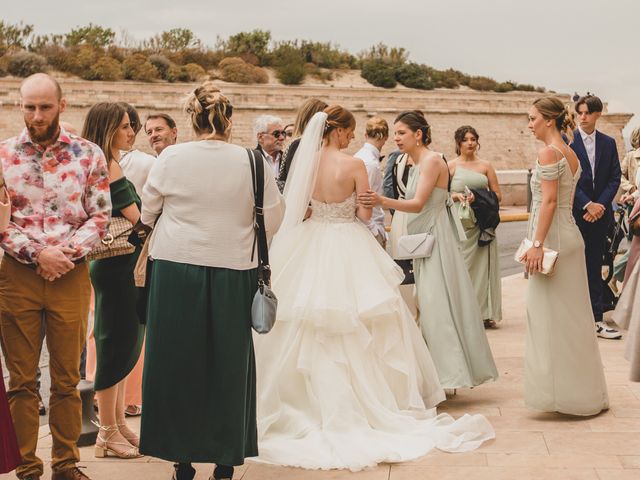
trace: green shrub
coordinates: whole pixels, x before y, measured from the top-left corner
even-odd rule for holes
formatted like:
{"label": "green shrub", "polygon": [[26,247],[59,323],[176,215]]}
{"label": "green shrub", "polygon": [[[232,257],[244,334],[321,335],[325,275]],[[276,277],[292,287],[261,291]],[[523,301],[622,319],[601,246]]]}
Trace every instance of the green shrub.
{"label": "green shrub", "polygon": [[166,80],[171,83],[178,82],[189,82],[188,72],[182,67],[175,64],[171,64],[167,72]]}
{"label": "green shrub", "polygon": [[414,63],[409,63],[401,66],[396,70],[395,75],[398,82],[406,87],[425,90],[430,90],[434,88],[434,83],[430,77],[431,69],[427,66]]}
{"label": "green shrub", "polygon": [[338,46],[334,46],[329,42],[324,43],[320,42],[315,42],[303,40],[301,43],[300,48],[306,62],[314,64],[321,68],[340,68],[345,65],[349,68],[356,68],[358,64],[357,58],[349,53],[340,49]]}
{"label": "green shrub", "polygon": [[195,63],[190,63],[182,67],[185,71],[188,77],[188,81],[193,82],[197,81],[205,75],[206,75],[205,69],[201,66]]}
{"label": "green shrub", "polygon": [[533,92],[536,91],[536,87],[530,84],[517,84],[516,89],[516,90],[523,91]]}
{"label": "green shrub", "polygon": [[275,69],[278,80],[285,85],[297,85],[302,83],[305,77],[305,61],[302,53],[295,43],[289,42],[279,44],[277,48],[272,53],[272,63]]}
{"label": "green shrub", "polygon": [[397,82],[395,74],[395,69],[393,65],[382,60],[378,59],[373,59],[369,60],[364,60],[362,65],[361,76],[367,80],[370,83],[375,86],[386,88],[392,88],[396,86]]}
{"label": "green shrub", "polygon": [[52,68],[63,71],[65,70],[65,64],[67,61],[69,54],[67,50],[63,47],[59,45],[55,44],[45,44],[40,47],[36,52],[44,56],[47,62]]}
{"label": "green shrub", "polygon": [[468,86],[472,89],[482,91],[491,91],[496,89],[499,83],[490,78],[481,76],[475,76],[470,79]]}
{"label": "green shrub", "polygon": [[89,80],[116,81],[123,79],[122,64],[117,60],[108,56],[103,56],[87,71],[80,76],[83,78]]}
{"label": "green shrub", "polygon": [[199,48],[189,48],[191,49],[186,49],[181,52],[182,61],[179,63],[185,65],[191,63],[198,64],[206,70],[217,67],[224,56],[222,52]]}
{"label": "green shrub", "polygon": [[223,69],[229,65],[236,64],[244,64],[246,63],[242,58],[238,57],[225,57],[219,62],[218,67],[222,69]]}
{"label": "green shrub", "polygon": [[82,76],[84,74],[89,71],[92,66],[97,63],[98,59],[103,55],[102,51],[90,45],[79,45],[74,47],[67,49],[63,57],[62,65],[60,67],[61,70]]}
{"label": "green shrub", "polygon": [[271,42],[271,35],[270,31],[256,29],[250,32],[241,32],[231,36],[225,41],[219,44],[226,56],[239,56],[246,53],[250,53],[258,57],[258,65],[267,65],[269,54],[269,45]]}
{"label": "green shrub", "polygon": [[460,81],[457,75],[455,75],[454,71],[443,71],[433,69],[431,77],[436,88],[450,88],[448,89],[456,88],[460,85]]}
{"label": "green shrub", "polygon": [[123,63],[123,73],[125,79],[147,82],[153,81],[159,77],[158,71],[145,56],[139,53],[135,53],[126,57]]}
{"label": "green shrub", "polygon": [[257,83],[268,83],[268,74],[263,68],[242,62],[243,63],[235,63],[231,62],[224,66],[221,70],[221,76],[222,80],[229,82],[248,84]]}
{"label": "green shrub", "polygon": [[9,56],[5,55],[4,56],[0,56],[0,77],[4,77],[4,76],[8,75],[8,70]]}
{"label": "green shrub", "polygon": [[172,63],[168,58],[163,55],[157,54],[153,54],[148,57],[149,62],[156,68],[161,78],[167,80],[167,75],[172,64]]}
{"label": "green shrub", "polygon": [[9,57],[7,68],[8,72],[13,75],[19,77],[27,77],[35,73],[44,72],[47,70],[47,64],[46,59],[42,56],[32,52],[21,51],[14,54]]}
{"label": "green shrub", "polygon": [[512,82],[508,81],[506,82],[502,82],[498,83],[495,89],[494,89],[496,92],[503,93],[509,92],[515,90],[515,86],[517,86]]}

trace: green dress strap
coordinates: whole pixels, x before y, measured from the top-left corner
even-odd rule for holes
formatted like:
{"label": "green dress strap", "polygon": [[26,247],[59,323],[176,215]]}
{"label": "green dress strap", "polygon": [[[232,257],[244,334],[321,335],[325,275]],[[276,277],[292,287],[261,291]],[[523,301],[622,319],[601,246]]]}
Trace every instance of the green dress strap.
{"label": "green dress strap", "polygon": [[122,216],[121,210],[134,203],[141,209],[141,201],[136,191],[134,185],[124,176],[110,183],[110,193],[112,204],[112,216]]}

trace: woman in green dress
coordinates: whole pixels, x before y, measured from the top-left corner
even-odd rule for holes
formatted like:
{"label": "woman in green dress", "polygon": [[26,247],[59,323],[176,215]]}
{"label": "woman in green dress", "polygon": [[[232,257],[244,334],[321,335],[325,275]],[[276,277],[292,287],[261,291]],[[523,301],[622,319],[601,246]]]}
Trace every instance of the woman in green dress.
{"label": "woman in green dress", "polygon": [[412,169],[407,187],[405,201],[381,197],[371,191],[357,196],[364,206],[377,205],[410,213],[407,228],[408,234],[431,233],[436,237],[430,257],[413,259],[418,301],[420,309],[420,326],[434,363],[443,388],[452,389],[475,386],[497,379],[498,375],[483,325],[480,311],[469,275],[460,250],[460,239],[465,237],[460,224],[453,225],[452,204],[449,193],[449,170],[443,155],[427,148],[431,141],[430,127],[421,111],[408,111],[400,114],[395,121],[395,140],[400,152],[410,154],[416,166]]}
{"label": "woman in green dress", "polygon": [[[137,362],[143,341],[144,329],[139,317],[140,291],[134,284],[133,271],[141,249],[137,248],[134,253],[102,259],[91,262],[90,273],[96,299],[94,333],[96,348],[96,371],[94,383],[100,418],[100,428],[96,443],[95,453],[97,457],[103,457],[111,454],[124,459],[141,457],[138,450],[139,438],[127,425],[125,419],[125,380]],[[102,102],[94,105],[88,112],[81,137],[98,144],[104,152],[109,166],[112,217],[126,217],[134,226],[140,218],[140,200],[132,183],[124,176],[118,161],[121,150],[125,150],[134,134],[125,108],[120,103]]]}
{"label": "woman in green dress", "polygon": [[[495,328],[502,318],[502,309],[501,286],[498,245],[496,237],[487,245],[480,246],[478,242],[481,231],[475,218],[472,213],[463,224],[465,230],[466,238],[462,243],[462,251],[482,314],[485,328]],[[467,201],[469,211],[473,212],[470,205],[475,201],[474,194],[468,192],[472,190],[490,190],[495,193],[497,200],[501,202],[501,193],[496,171],[488,161],[480,159],[477,154],[479,147],[479,135],[473,127],[467,125],[457,129],[454,136],[458,157],[449,162],[449,169],[452,177],[451,186],[451,198],[457,203],[458,215]]]}
{"label": "woman in green dress", "polygon": [[[153,165],[144,188],[142,222],[154,227],[149,250],[153,265],[149,290],[149,305],[143,381],[143,406],[140,449],[143,453],[175,462],[175,480],[191,480],[196,475],[192,463],[216,463],[213,479],[231,479],[235,466],[244,464],[244,458],[258,455],[256,415],[256,372],[251,326],[251,303],[257,288],[257,256],[252,254],[254,238],[254,194],[249,155],[245,148],[230,144],[232,105],[212,82],[206,82],[188,96],[186,107],[197,140],[165,148]],[[279,227],[284,211],[284,202],[266,161],[259,156],[256,160],[264,162],[264,214],[267,234],[273,234]]]}

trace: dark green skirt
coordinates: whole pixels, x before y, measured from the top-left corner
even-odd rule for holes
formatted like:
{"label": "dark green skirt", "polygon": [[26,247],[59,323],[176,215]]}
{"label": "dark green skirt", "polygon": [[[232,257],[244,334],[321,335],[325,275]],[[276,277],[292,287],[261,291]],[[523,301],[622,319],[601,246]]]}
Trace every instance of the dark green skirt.
{"label": "dark green skirt", "polygon": [[95,314],[94,333],[96,348],[96,371],[94,386],[96,391],[105,389],[115,385],[122,380],[132,371],[140,356],[144,337],[144,327],[141,323],[141,305],[145,304],[144,291],[134,285],[133,271],[140,252],[139,247],[134,253],[93,261],[90,265],[90,275],[95,293]]}
{"label": "dark green skirt", "polygon": [[199,266],[156,260],[153,264],[150,287],[143,387],[143,407],[140,450],[144,454],[176,462],[197,462],[227,465],[242,465],[245,457],[257,456],[256,395],[255,386],[256,378],[251,326],[251,304],[257,281],[255,269],[243,271]]}

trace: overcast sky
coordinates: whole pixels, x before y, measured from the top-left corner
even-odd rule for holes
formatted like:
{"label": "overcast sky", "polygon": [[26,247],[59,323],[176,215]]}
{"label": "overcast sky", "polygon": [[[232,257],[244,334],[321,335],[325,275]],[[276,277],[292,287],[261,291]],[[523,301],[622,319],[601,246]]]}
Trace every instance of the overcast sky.
{"label": "overcast sky", "polygon": [[610,111],[636,113],[631,126],[640,124],[640,0],[539,0],[533,1],[511,0],[384,0],[271,0],[267,1],[245,0],[226,1],[210,0],[108,0],[100,1],[0,0],[1,8],[0,18],[11,23],[22,20],[36,27],[38,33],[62,33],[91,22],[119,31],[125,30],[135,39],[143,39],[174,27],[190,28],[203,42],[214,45],[217,35],[225,38],[232,34],[257,28],[271,30],[274,40],[305,39],[334,42],[354,53],[380,42],[393,46],[406,47],[412,60],[440,68],[455,68],[470,74],[490,76],[501,81],[510,80],[538,85],[563,93],[592,91],[608,101]]}

